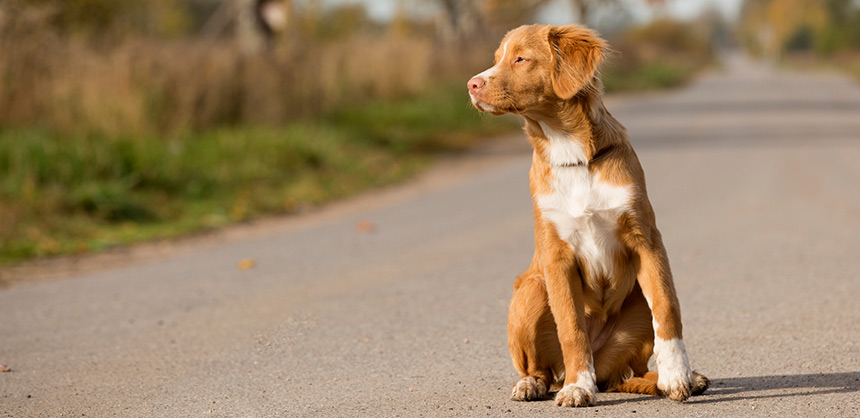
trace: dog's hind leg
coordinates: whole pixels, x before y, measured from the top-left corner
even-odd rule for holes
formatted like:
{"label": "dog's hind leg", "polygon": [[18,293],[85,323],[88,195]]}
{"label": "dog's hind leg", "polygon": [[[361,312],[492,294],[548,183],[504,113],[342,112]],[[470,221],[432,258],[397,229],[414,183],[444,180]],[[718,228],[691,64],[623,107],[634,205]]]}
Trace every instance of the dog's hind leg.
{"label": "dog's hind leg", "polygon": [[[638,284],[635,284],[631,292],[625,300],[620,311],[606,324],[612,331],[605,341],[594,353],[595,370],[599,388],[609,392],[623,392],[660,395],[656,383],[656,374],[648,372],[648,362],[653,350],[653,333],[650,310]],[[652,374],[655,379],[647,379]]]}
{"label": "dog's hind leg", "polygon": [[511,399],[518,401],[545,399],[554,380],[563,380],[564,363],[560,344],[558,340],[555,323],[550,310],[546,288],[542,274],[530,269],[517,278],[509,311],[508,324],[509,348],[514,365],[521,377],[513,388]]}
{"label": "dog's hind leg", "polygon": [[[626,300],[616,320],[615,331],[594,354],[595,366],[599,387],[606,392],[620,392],[644,394],[659,396],[668,396],[657,387],[659,375],[654,372],[649,372],[647,364],[653,352],[653,335],[650,310],[638,285],[635,285],[633,290]],[[699,395],[709,387],[710,382],[705,376],[693,371],[693,384],[691,390],[691,395]]]}

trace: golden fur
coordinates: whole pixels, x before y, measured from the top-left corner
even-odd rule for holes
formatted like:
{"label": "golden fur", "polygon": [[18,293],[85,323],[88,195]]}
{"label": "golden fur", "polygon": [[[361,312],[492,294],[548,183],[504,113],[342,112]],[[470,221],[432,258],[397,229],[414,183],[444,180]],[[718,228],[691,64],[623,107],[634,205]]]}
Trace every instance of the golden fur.
{"label": "golden fur", "polygon": [[[655,328],[659,341],[683,343],[680,310],[667,257],[646,190],[643,170],[622,126],[604,107],[597,70],[603,59],[606,45],[593,31],[578,25],[561,26],[531,25],[509,31],[495,55],[495,66],[469,81],[470,96],[476,108],[496,114],[516,113],[525,119],[524,129],[534,149],[529,178],[534,207],[536,249],[530,267],[516,279],[508,320],[509,347],[513,362],[522,378],[513,389],[513,400],[541,399],[547,395],[551,387],[571,389],[560,391],[555,399],[560,406],[586,406],[594,403],[594,393],[576,382],[592,368],[599,390],[664,395],[680,401],[704,391],[710,382],[694,371],[686,381],[681,370],[679,383],[660,389],[657,373],[648,372],[648,361],[655,347]],[[539,198],[557,192],[555,173],[563,168],[550,159],[550,136],[559,134],[578,144],[587,161],[588,178],[599,179],[600,187],[621,187],[630,194],[623,211],[612,213],[614,238],[621,244],[611,255],[612,275],[590,270],[586,253],[578,254],[575,247],[560,237],[559,227],[543,214]]]}

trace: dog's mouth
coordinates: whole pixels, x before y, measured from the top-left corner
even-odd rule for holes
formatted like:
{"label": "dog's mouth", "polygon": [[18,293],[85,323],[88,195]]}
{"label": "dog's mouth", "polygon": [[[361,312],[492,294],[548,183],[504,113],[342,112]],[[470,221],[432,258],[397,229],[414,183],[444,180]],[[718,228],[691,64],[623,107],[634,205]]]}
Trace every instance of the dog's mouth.
{"label": "dog's mouth", "polygon": [[505,112],[497,108],[491,104],[484,102],[473,100],[473,104],[475,108],[482,112],[487,112],[497,116],[501,115]]}
{"label": "dog's mouth", "polygon": [[482,112],[487,112],[492,114],[498,116],[502,115],[506,113],[520,113],[524,110],[513,105],[505,106],[498,106],[485,101],[480,100],[476,97],[470,93],[470,98],[473,105],[476,109]]}

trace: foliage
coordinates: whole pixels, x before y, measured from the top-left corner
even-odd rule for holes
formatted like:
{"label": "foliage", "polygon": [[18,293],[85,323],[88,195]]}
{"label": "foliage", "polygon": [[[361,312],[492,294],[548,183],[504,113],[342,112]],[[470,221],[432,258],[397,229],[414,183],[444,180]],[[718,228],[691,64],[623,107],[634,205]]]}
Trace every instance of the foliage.
{"label": "foliage", "polygon": [[746,48],[753,52],[773,60],[778,59],[786,52],[809,51],[828,56],[845,51],[860,49],[860,6],[852,0],[747,0],[742,9],[740,24],[741,39]]}
{"label": "foliage", "polygon": [[288,213],[372,187],[400,180],[424,164],[431,152],[460,149],[477,137],[513,129],[509,119],[489,123],[470,108],[460,85],[439,89],[435,93],[393,102],[372,101],[365,106],[344,109],[315,122],[293,122],[282,127],[244,126],[220,128],[200,133],[187,131],[166,138],[155,135],[110,136],[94,133],[63,135],[41,128],[8,129],[0,131],[0,263],[38,256],[97,250],[106,247],[208,229],[273,213]]}
{"label": "foliage", "polygon": [[678,64],[662,63],[651,63],[643,66],[632,72],[616,71],[611,71],[604,74],[603,80],[606,91],[610,92],[625,91],[650,90],[677,87],[685,84],[697,73],[697,69],[691,67]]}
{"label": "foliage", "polygon": [[654,21],[648,24],[631,30],[610,42],[614,49],[614,53],[610,53],[608,62],[602,70],[604,84],[607,91],[654,89],[676,87],[689,81],[697,72],[712,63],[713,53],[711,49],[709,27],[698,22],[679,22],[665,19]]}
{"label": "foliage", "polygon": [[164,36],[177,36],[186,34],[200,25],[198,15],[192,14],[192,7],[196,2],[169,0],[60,0],[10,0],[13,4],[18,3],[40,9],[49,17],[46,22],[65,35],[78,35],[98,37],[108,34],[114,35],[145,34]]}

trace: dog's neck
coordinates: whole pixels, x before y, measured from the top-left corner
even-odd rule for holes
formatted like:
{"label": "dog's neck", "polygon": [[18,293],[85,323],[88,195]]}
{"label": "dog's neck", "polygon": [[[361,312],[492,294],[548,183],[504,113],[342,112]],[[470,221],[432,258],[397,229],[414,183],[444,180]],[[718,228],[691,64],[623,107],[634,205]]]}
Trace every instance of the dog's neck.
{"label": "dog's neck", "polygon": [[[594,161],[605,155],[616,146],[622,144],[627,140],[625,128],[615,119],[605,107],[602,100],[602,87],[596,79],[572,98],[567,100],[560,99],[554,102],[547,103],[538,110],[524,113],[525,129],[535,149],[542,153],[547,146],[548,132],[544,132],[544,128],[563,135],[573,141],[579,141],[589,163]],[[568,161],[560,166],[573,166],[587,163],[584,161]]]}

